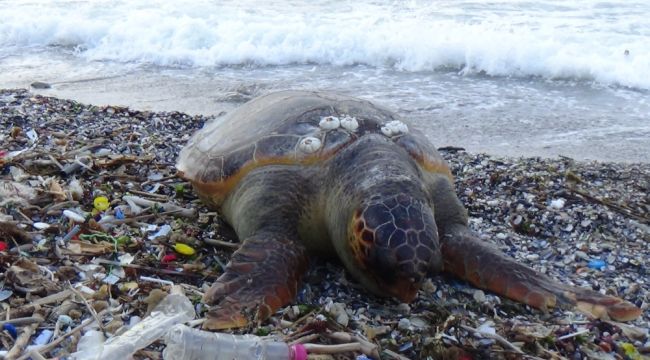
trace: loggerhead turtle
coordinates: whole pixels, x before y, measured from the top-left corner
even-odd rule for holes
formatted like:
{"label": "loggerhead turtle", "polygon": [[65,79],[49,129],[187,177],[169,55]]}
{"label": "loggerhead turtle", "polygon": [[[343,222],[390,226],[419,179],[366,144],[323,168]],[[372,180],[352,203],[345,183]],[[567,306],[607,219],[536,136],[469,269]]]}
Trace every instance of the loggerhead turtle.
{"label": "loggerhead turtle", "polygon": [[204,296],[204,303],[216,305],[209,311],[204,327],[211,330],[243,326],[266,319],[279,308],[291,302],[295,296],[310,253],[338,257],[353,276],[373,294],[394,297],[404,302],[412,301],[425,278],[441,271],[450,273],[476,286],[541,309],[562,305],[576,308],[597,317],[609,317],[621,321],[637,318],[642,311],[629,302],[590,290],[564,285],[517,262],[481,240],[469,229],[466,211],[456,196],[449,167],[426,138],[394,113],[364,100],[327,93],[295,91],[284,91],[256,98],[228,115],[207,125],[194,136],[180,154],[177,166],[180,176],[190,181],[203,201],[218,210],[232,226],[242,242],[223,273]]}

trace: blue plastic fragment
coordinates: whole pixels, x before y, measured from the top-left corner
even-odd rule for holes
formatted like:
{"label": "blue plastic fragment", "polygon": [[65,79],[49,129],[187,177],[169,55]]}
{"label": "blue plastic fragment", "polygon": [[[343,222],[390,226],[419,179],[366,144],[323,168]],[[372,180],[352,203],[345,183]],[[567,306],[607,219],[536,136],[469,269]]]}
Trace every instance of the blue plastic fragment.
{"label": "blue plastic fragment", "polygon": [[373,359],[363,354],[358,356],[357,355],[356,360],[373,360]]}
{"label": "blue plastic fragment", "polygon": [[12,337],[12,338],[16,339],[17,337],[17,330],[15,326],[13,324],[9,323],[5,323],[3,326],[3,330],[7,331]]}
{"label": "blue plastic fragment", "polygon": [[51,339],[53,335],[53,331],[46,329],[45,329],[38,335],[34,341],[34,345],[44,345],[48,343]]}
{"label": "blue plastic fragment", "polygon": [[587,266],[592,269],[600,270],[602,271],[606,266],[606,262],[600,259],[593,259],[588,262]]}
{"label": "blue plastic fragment", "polygon": [[402,352],[411,349],[413,346],[413,342],[409,342],[400,346],[399,351]]}
{"label": "blue plastic fragment", "polygon": [[115,211],[115,218],[121,220],[123,220],[125,217],[123,212],[118,208],[116,208]]}

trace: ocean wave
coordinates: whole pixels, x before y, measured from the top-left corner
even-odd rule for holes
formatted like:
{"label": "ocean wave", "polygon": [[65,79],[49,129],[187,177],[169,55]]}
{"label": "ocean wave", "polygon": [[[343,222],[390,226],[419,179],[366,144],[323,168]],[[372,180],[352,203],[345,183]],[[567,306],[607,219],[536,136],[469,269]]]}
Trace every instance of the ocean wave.
{"label": "ocean wave", "polygon": [[584,16],[563,17],[556,14],[540,18],[535,11],[515,11],[504,17],[487,8],[451,16],[452,10],[446,9],[447,13],[436,13],[432,7],[360,7],[337,5],[332,12],[332,5],[290,8],[291,3],[273,2],[274,6],[263,8],[215,5],[211,2],[163,3],[146,6],[121,1],[108,8],[89,2],[77,7],[55,5],[44,0],[38,13],[26,6],[1,4],[7,7],[0,26],[0,51],[19,51],[24,47],[58,47],[73,49],[77,56],[90,60],[154,64],[164,66],[214,66],[248,64],[264,66],[308,63],[341,66],[360,64],[411,72],[423,72],[452,67],[465,74],[480,73],[497,76],[537,76],[545,78],[580,79],[650,90],[650,29],[641,27],[644,21],[631,12],[608,20]]}

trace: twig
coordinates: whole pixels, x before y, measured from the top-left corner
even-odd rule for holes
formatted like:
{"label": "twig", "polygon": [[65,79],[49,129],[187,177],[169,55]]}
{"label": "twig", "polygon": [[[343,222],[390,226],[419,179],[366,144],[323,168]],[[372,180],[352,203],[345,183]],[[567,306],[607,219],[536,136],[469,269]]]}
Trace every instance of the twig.
{"label": "twig", "polygon": [[140,276],[140,280],[158,283],[164,285],[174,285],[174,282],[167,280],[166,280],[155,278],[144,276]]}
{"label": "twig", "polygon": [[236,250],[241,246],[237,243],[233,243],[216,239],[209,239],[207,238],[203,240],[206,244],[216,246],[224,247]]}
{"label": "twig", "polygon": [[154,199],[161,200],[169,201],[169,197],[165,195],[163,195],[136,190],[132,189],[127,190],[134,194],[152,198]]}
{"label": "twig", "polygon": [[525,354],[521,349],[504,338],[498,334],[494,334],[478,330],[469,326],[461,324],[460,327],[466,330],[480,334],[481,336],[490,338],[495,340],[507,348],[511,349],[519,354]]}
{"label": "twig", "polygon": [[64,170],[64,168],[62,164],[53,156],[50,154],[48,154],[49,159],[62,171]]}
{"label": "twig", "polygon": [[196,209],[187,209],[179,206],[173,203],[169,202],[162,203],[142,198],[143,197],[125,195],[121,198],[130,205],[133,204],[145,207],[152,207],[156,206],[163,209],[165,211],[171,211],[178,210],[180,215],[184,217],[192,218],[196,216]]}
{"label": "twig", "polygon": [[564,335],[560,337],[557,338],[557,340],[563,340],[578,336],[587,333],[591,331],[588,329],[584,329],[570,334]]}
{"label": "twig", "polygon": [[308,335],[302,336],[298,338],[289,342],[288,341],[288,345],[302,344],[312,341],[316,339],[321,335],[319,334],[312,334]]}
{"label": "twig", "polygon": [[97,322],[99,327],[103,332],[105,330],[104,329],[100,319],[99,319],[98,315],[95,310],[78,290],[74,289],[72,285],[70,284],[69,283],[69,288],[79,297],[80,297],[82,301],[85,305],[92,316]]}
{"label": "twig", "polygon": [[41,317],[39,321],[28,326],[24,327],[23,332],[19,335],[10,351],[6,355],[6,359],[12,360],[17,358],[23,351],[23,350],[27,345],[32,335],[43,320]]}
{"label": "twig", "polygon": [[39,323],[43,321],[43,319],[39,317],[31,316],[33,317],[26,317],[11,319],[10,320],[0,321],[0,326],[4,326],[6,324],[11,324],[17,326],[30,325],[35,323]]}
{"label": "twig", "polygon": [[374,358],[379,358],[378,346],[364,338],[345,332],[336,332],[329,334],[326,335],[334,340],[341,342],[349,342],[354,341],[360,344],[362,348],[362,352],[367,355]]}
{"label": "twig", "polygon": [[632,218],[643,223],[650,224],[650,218],[640,215],[636,213],[630,208],[618,205],[610,201],[601,199],[586,192],[572,187],[568,187],[569,190],[587,199],[602,205],[606,206],[622,215],[631,217]]}
{"label": "twig", "polygon": [[97,264],[104,264],[124,267],[145,270],[160,273],[173,275],[195,277],[212,277],[217,275],[215,274],[201,274],[181,272],[172,270],[162,269],[146,266],[134,264],[123,264],[119,262],[97,258],[92,261]]}
{"label": "twig", "polygon": [[383,349],[383,351],[382,352],[392,357],[393,358],[400,360],[409,360],[409,358],[403,356],[392,351],[388,349]]}
{"label": "twig", "polygon": [[34,360],[47,360],[46,358],[37,351],[36,350],[33,350],[29,351],[29,357]]}
{"label": "twig", "polygon": [[33,222],[30,217],[29,217],[23,213],[20,209],[17,208],[13,210],[16,211],[19,215],[23,217],[24,221],[31,225]]}
{"label": "twig", "polygon": [[181,210],[173,210],[171,211],[167,211],[154,214],[137,215],[137,216],[130,217],[123,219],[113,219],[105,221],[101,221],[100,224],[108,223],[117,225],[125,223],[130,223],[151,218],[178,213],[183,211]]}

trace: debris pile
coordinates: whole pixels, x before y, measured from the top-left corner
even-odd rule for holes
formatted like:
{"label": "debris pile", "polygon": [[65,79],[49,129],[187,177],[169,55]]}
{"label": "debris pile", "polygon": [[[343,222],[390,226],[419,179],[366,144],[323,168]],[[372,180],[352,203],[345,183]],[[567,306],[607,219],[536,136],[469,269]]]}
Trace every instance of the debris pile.
{"label": "debris pile", "polygon": [[[138,359],[161,359],[166,344],[194,334],[188,327],[198,327],[206,310],[200,299],[212,282],[221,274],[233,251],[238,248],[238,240],[217,214],[205,208],[185,182],[175,176],[174,161],[191,134],[212,118],[178,113],[153,113],[112,106],[96,107],[70,101],[34,95],[25,90],[0,90],[0,324],[0,355],[10,359],[69,358],[100,359],[104,348],[116,356],[118,347]],[[391,359],[440,358],[474,359],[519,356],[546,358],[640,358],[649,354],[650,282],[645,265],[650,253],[650,164],[614,164],[574,162],[570,159],[500,159],[453,150],[442,151],[456,175],[458,193],[469,211],[473,229],[518,260],[557,279],[628,299],[644,310],[643,317],[629,324],[587,319],[582,315],[560,309],[545,314],[440,275],[425,284],[414,304],[373,297],[351,280],[340,265],[315,259],[296,300],[265,323],[232,332],[253,335],[287,344],[288,349],[305,349],[311,358]],[[175,324],[179,338],[169,332],[143,333],[141,329],[170,329]],[[141,326],[157,319],[170,321],[163,325]]]}

